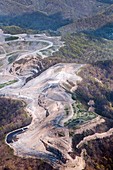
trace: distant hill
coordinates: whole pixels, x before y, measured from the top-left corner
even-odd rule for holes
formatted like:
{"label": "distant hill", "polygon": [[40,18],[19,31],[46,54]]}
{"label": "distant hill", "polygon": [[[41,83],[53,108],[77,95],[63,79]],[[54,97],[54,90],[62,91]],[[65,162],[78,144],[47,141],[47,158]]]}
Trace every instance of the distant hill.
{"label": "distant hill", "polygon": [[14,25],[19,26],[23,28],[28,28],[38,30],[55,30],[55,31],[59,29],[62,33],[69,32],[83,31],[86,30],[94,29],[94,30],[106,25],[110,22],[112,23],[113,21],[113,16],[112,18],[113,10],[113,0],[60,0],[12,0],[14,1],[6,0],[4,1],[0,0],[0,26],[6,25],[4,26]]}
{"label": "distant hill", "polygon": [[108,1],[108,3],[105,3],[105,0],[84,0],[46,0],[12,0],[14,1],[6,0],[4,1],[0,0],[0,14],[3,15],[17,15],[22,14],[27,12],[28,13],[39,11],[44,12],[49,15],[53,14],[58,13],[60,12],[64,18],[80,18],[85,17],[90,15],[91,16],[95,14],[99,11],[103,11],[101,10],[109,5],[109,0]]}
{"label": "distant hill", "polygon": [[87,17],[72,21],[74,22],[69,25],[65,26],[60,29],[60,31],[64,33],[68,31],[69,32],[74,32],[87,30],[87,31],[99,29],[104,28],[105,30],[106,24],[108,28],[108,24],[111,29],[112,24],[111,24],[113,21],[113,4],[109,6],[104,9],[103,10],[102,12],[98,12],[96,15]]}

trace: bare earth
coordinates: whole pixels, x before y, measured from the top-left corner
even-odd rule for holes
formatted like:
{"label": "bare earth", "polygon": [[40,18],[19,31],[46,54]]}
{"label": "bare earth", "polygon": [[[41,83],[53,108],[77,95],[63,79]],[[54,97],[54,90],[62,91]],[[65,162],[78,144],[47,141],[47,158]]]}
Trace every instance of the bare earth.
{"label": "bare earth", "polygon": [[[69,131],[64,127],[64,123],[68,121],[74,114],[72,108],[70,114],[66,116],[65,109],[66,106],[72,106],[73,102],[70,92],[71,92],[77,88],[77,82],[82,80],[77,74],[77,73],[83,65],[77,64],[67,64],[61,63],[51,67],[42,73],[37,77],[29,81],[23,86],[23,82],[24,77],[16,75],[10,74],[9,71],[12,66],[12,64],[7,65],[7,61],[1,68],[0,79],[0,84],[14,79],[18,79],[18,82],[0,89],[0,94],[9,97],[19,99],[26,101],[27,105],[26,111],[33,117],[32,122],[29,126],[28,130],[21,134],[17,135],[18,140],[8,145],[13,148],[16,155],[24,157],[37,157],[45,160],[49,162],[56,168],[60,168],[61,170],[65,169],[66,170],[80,170],[84,169],[85,165],[85,161],[84,161],[82,153],[80,157],[76,155],[76,159],[72,159],[68,152],[72,150],[71,144],[71,140],[69,136]],[[58,157],[53,154],[56,152],[62,153],[61,159],[60,163]],[[15,60],[19,60],[21,58],[25,58],[28,54],[27,54],[18,56],[20,57]],[[57,135],[61,132],[65,134],[62,136]],[[50,46],[47,49],[45,46],[43,50],[47,50]],[[31,55],[34,55],[33,51]],[[66,162],[62,160],[64,158]],[[69,82],[74,82],[73,84]],[[7,58],[4,59],[7,60]]]}

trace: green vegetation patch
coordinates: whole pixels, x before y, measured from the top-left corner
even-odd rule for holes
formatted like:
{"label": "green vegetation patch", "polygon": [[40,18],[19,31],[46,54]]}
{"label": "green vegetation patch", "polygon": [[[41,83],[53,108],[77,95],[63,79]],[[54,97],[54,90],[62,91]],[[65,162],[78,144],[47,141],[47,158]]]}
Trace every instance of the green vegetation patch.
{"label": "green vegetation patch", "polygon": [[[78,127],[80,125],[84,123],[88,122],[88,121],[93,119],[96,118],[97,114],[94,112],[88,111],[88,108],[83,105],[80,101],[76,100],[77,101],[73,104],[72,105],[74,113],[73,117],[69,121],[65,123],[65,126],[68,126],[68,128],[73,128],[73,129]],[[66,114],[68,111],[68,109],[66,109]]]}
{"label": "green vegetation patch", "polygon": [[9,81],[5,83],[0,84],[0,89],[4,87],[12,84],[18,81],[16,80],[13,80]]}
{"label": "green vegetation patch", "polygon": [[13,63],[17,58],[19,54],[14,54],[12,55],[8,58],[8,60],[9,64]]}
{"label": "green vegetation patch", "polygon": [[25,33],[32,34],[40,33],[40,32],[35,30],[29,29],[25,29],[18,26],[12,25],[10,26],[4,26],[0,27],[4,32],[10,34],[14,35],[17,34],[21,34]]}
{"label": "green vegetation patch", "polygon": [[17,54],[10,56],[8,59],[9,64],[13,63],[16,59],[18,56],[18,54]]}
{"label": "green vegetation patch", "polygon": [[15,36],[11,36],[6,38],[5,37],[5,41],[9,41],[16,40],[19,38]]}

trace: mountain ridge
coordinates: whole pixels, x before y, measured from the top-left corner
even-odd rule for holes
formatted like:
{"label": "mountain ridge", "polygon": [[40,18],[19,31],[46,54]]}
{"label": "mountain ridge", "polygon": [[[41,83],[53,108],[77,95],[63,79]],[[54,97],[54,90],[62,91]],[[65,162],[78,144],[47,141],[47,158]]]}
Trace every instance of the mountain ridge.
{"label": "mountain ridge", "polygon": [[[92,15],[98,12],[98,11],[102,11],[105,7],[109,6],[109,4],[101,2],[94,0],[86,0],[88,1],[82,0],[79,1],[75,0],[64,0],[62,1],[58,0],[54,1],[50,0],[23,0],[25,1],[19,0],[12,0],[14,1],[7,0],[3,2],[4,1],[0,0],[0,14],[3,15],[9,15],[16,14],[14,15],[22,14],[26,12],[34,12],[39,11],[44,12],[49,15],[54,14],[60,12],[61,12],[63,17],[66,18],[83,18],[81,17]],[[30,11],[27,11],[28,10]]]}
{"label": "mountain ridge", "polygon": [[0,0],[0,26],[4,26],[13,25],[19,26],[23,28],[28,28],[36,30],[58,30],[62,33],[64,33],[68,31],[71,32],[82,31],[87,30],[91,28],[95,29],[99,28],[109,22],[113,22],[112,14],[113,6],[113,1],[109,0],[108,1],[102,0],[79,0],[81,1],[73,0],[62,0],[64,1],[58,0],[54,1],[50,0],[23,0],[25,1],[19,0],[14,0],[12,1],[8,0],[4,1]]}

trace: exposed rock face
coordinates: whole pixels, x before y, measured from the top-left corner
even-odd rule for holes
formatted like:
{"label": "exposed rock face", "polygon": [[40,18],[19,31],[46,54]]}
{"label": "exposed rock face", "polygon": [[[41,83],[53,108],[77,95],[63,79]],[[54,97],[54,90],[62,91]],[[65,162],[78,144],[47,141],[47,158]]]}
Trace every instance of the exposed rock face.
{"label": "exposed rock face", "polygon": [[56,63],[60,62],[60,59],[54,58],[45,58],[43,59],[40,57],[39,56],[35,57],[31,55],[28,55],[27,57],[20,59],[16,61],[12,64],[12,66],[9,71],[11,74],[20,76],[24,77],[23,76],[26,78],[26,82],[24,83],[26,83],[32,79],[40,75],[40,74],[51,66],[56,64]]}

